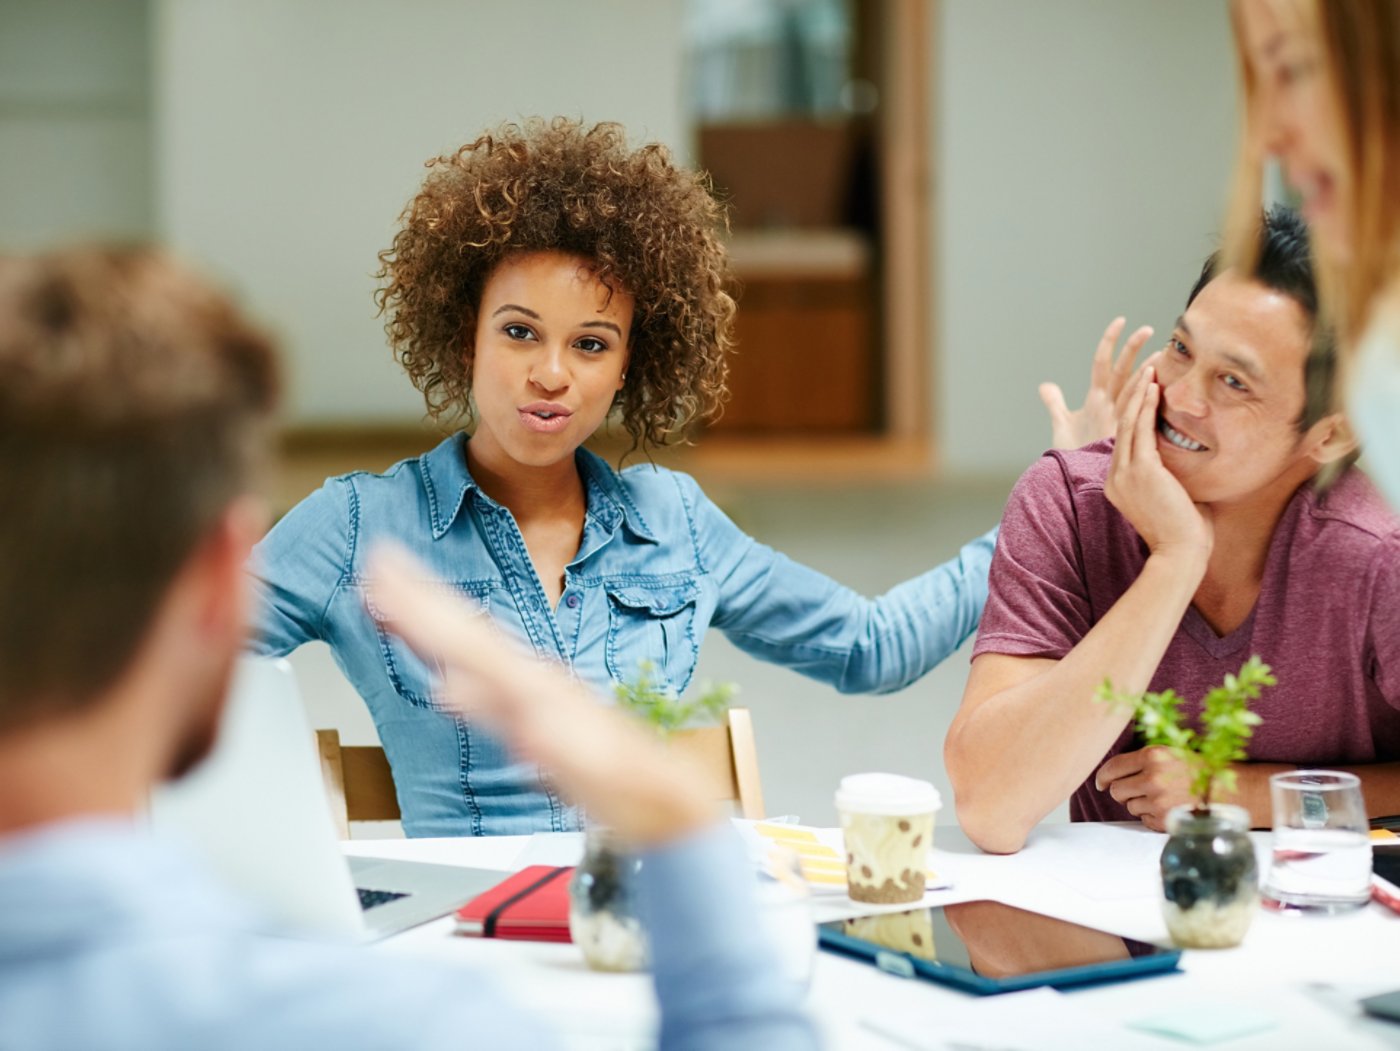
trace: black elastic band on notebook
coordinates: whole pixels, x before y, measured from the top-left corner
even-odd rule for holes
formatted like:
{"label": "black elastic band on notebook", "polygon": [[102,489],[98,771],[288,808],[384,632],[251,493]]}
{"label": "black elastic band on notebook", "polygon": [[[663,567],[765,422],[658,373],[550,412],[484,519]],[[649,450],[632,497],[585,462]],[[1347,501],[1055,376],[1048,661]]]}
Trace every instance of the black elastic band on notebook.
{"label": "black elastic band on notebook", "polygon": [[494,937],[497,923],[507,909],[512,905],[531,894],[555,879],[561,874],[570,871],[570,866],[555,868],[518,892],[500,903],[488,913],[483,922],[483,937]]}

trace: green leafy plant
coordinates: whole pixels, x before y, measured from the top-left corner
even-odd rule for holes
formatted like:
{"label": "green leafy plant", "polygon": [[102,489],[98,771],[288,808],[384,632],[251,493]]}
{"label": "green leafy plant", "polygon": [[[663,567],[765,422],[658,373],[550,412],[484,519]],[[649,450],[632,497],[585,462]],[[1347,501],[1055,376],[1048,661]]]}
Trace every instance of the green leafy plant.
{"label": "green leafy plant", "polygon": [[620,707],[643,720],[664,738],[675,731],[696,723],[717,722],[722,719],[738,689],[735,683],[701,683],[698,695],[689,699],[681,698],[671,686],[658,686],[654,662],[643,660],[638,663],[638,676],[632,683],[614,682],[614,693]]}
{"label": "green leafy plant", "polygon": [[1199,730],[1187,725],[1180,708],[1183,699],[1171,689],[1159,693],[1121,694],[1106,679],[1095,694],[1097,700],[1132,710],[1137,731],[1148,746],[1164,746],[1191,768],[1191,795],[1196,799],[1196,812],[1208,812],[1213,795],[1233,792],[1237,779],[1229,764],[1246,759],[1246,744],[1262,717],[1249,709],[1249,703],[1258,698],[1263,688],[1277,684],[1270,668],[1256,655],[1249,658],[1237,674],[1226,674],[1223,684],[1212,689],[1204,697]]}

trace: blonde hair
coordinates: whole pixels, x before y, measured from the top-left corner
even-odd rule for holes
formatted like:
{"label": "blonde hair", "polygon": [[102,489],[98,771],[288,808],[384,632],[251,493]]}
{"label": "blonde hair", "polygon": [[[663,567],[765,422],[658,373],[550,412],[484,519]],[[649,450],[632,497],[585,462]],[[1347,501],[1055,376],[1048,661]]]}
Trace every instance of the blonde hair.
{"label": "blonde hair", "polygon": [[[1320,72],[1330,86],[1351,189],[1349,211],[1343,218],[1351,253],[1346,263],[1330,258],[1325,246],[1314,243],[1324,310],[1337,331],[1344,357],[1364,330],[1377,297],[1400,276],[1400,6],[1389,0],[1278,0],[1316,42]],[[1226,251],[1231,263],[1247,271],[1254,263],[1264,159],[1256,136],[1249,134],[1258,104],[1258,87],[1244,48],[1238,4],[1231,11],[1244,103],[1244,122],[1227,224]]]}

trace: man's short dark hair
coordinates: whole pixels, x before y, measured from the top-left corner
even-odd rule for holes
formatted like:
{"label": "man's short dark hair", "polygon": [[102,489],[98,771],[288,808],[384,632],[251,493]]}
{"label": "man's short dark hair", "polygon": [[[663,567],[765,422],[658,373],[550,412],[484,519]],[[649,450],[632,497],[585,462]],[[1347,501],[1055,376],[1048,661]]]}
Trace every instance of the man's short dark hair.
{"label": "man's short dark hair", "polygon": [[166,257],[148,250],[75,249],[40,256],[0,258],[0,489],[6,504],[0,519],[0,730],[81,708],[117,681],[143,642],[162,600],[189,557],[234,500],[252,487],[252,470],[266,455],[277,381],[272,345],[222,296]]}
{"label": "man's short dark hair", "polygon": [[[1335,337],[1332,328],[1320,319],[1318,293],[1307,226],[1295,209],[1276,205],[1261,217],[1257,257],[1251,277],[1267,287],[1291,298],[1303,309],[1309,320],[1311,346],[1305,365],[1305,403],[1295,424],[1303,434],[1325,416],[1335,411],[1337,356]],[[1218,250],[1207,259],[1186,301],[1188,307],[1207,284],[1219,275],[1222,253]]]}

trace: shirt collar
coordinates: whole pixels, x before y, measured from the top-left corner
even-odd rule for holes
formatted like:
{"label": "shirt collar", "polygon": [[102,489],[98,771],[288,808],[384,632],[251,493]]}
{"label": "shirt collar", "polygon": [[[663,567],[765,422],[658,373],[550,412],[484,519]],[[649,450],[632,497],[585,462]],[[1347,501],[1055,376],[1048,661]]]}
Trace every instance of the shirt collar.
{"label": "shirt collar", "polygon": [[464,505],[468,493],[477,487],[468,470],[465,452],[467,434],[459,431],[419,458],[419,470],[428,501],[433,540],[439,540],[448,532]]}
{"label": "shirt collar", "polygon": [[609,529],[617,528],[619,515],[634,537],[653,543],[658,543],[656,535],[652,532],[624,486],[618,473],[602,458],[586,449],[578,448],[576,455],[576,461],[585,484],[589,510]]}
{"label": "shirt collar", "polygon": [[[481,490],[470,474],[466,458],[467,433],[459,431],[419,458],[419,471],[427,495],[433,539],[438,541],[450,530],[465,505],[469,492]],[[585,486],[588,511],[611,531],[623,522],[638,539],[656,543],[657,539],[624,487],[618,474],[601,457],[581,447],[576,453],[576,461]]]}

